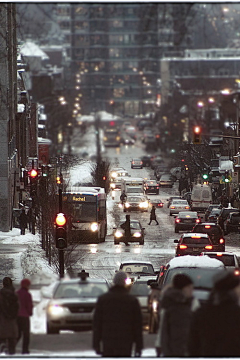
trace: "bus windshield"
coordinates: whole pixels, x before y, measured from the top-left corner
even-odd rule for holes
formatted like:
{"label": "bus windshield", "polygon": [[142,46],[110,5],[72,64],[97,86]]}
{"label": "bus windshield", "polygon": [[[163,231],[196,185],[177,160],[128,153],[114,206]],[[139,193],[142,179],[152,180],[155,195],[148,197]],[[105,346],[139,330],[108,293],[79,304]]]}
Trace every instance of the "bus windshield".
{"label": "bus windshield", "polygon": [[73,217],[72,222],[86,222],[97,221],[97,214],[96,203],[88,203],[84,202],[86,203],[74,203],[73,206],[73,210],[72,215]]}

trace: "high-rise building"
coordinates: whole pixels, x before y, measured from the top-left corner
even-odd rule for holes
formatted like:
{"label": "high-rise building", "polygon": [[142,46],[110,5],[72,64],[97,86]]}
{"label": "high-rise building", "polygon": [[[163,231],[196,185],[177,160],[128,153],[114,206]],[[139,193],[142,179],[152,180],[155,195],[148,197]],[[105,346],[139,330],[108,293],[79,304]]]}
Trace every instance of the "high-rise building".
{"label": "high-rise building", "polygon": [[174,42],[173,37],[174,33],[173,28],[174,24],[171,17],[171,5],[167,6],[163,4],[119,3],[103,4],[99,3],[57,3],[57,20],[60,27],[65,36],[65,44],[71,63],[72,86],[76,91],[76,99],[80,100],[80,106],[76,105],[75,114],[104,110],[117,114],[134,115],[153,111],[156,101],[159,83],[159,58],[163,52],[172,50]]}

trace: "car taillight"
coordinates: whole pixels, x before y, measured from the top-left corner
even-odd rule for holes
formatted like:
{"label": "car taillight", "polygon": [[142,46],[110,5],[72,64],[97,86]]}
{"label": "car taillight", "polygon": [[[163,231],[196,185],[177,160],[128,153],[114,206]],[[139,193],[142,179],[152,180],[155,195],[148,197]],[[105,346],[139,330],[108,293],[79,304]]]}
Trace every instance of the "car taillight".
{"label": "car taillight", "polygon": [[200,223],[200,219],[196,219],[196,223]]}
{"label": "car taillight", "polygon": [[174,209],[175,209],[175,206],[172,206],[169,208]]}
{"label": "car taillight", "polygon": [[212,245],[209,245],[205,246],[205,249],[210,250],[212,250],[213,246],[212,248]]}
{"label": "car taillight", "polygon": [[210,229],[212,227],[210,225],[206,225],[204,226],[206,229]]}
{"label": "car taillight", "polygon": [[185,209],[189,209],[189,206],[185,206]]}
{"label": "car taillight", "polygon": [[182,245],[184,244],[180,245],[179,244],[179,249],[183,250],[181,249],[187,249],[187,245]]}
{"label": "car taillight", "polygon": [[237,270],[234,270],[234,275],[239,276],[240,274],[240,273],[239,269],[235,269]]}
{"label": "car taillight", "polygon": [[177,218],[175,221],[177,223],[181,222],[179,221],[181,220]]}
{"label": "car taillight", "polygon": [[221,238],[219,241],[220,244],[223,244],[224,243],[224,239]]}

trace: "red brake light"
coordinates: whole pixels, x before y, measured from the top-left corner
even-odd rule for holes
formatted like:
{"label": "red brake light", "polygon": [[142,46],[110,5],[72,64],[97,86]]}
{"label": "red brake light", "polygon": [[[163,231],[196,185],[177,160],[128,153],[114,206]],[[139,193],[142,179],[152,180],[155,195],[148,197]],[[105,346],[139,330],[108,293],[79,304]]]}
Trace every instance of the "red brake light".
{"label": "red brake light", "polygon": [[210,229],[212,227],[209,225],[205,225],[206,230],[207,229]]}
{"label": "red brake light", "polygon": [[183,249],[187,249],[187,245],[182,245],[184,244],[178,246],[180,247],[178,248]]}
{"label": "red brake light", "polygon": [[209,245],[205,246],[205,249],[210,250],[212,250],[212,245]]}
{"label": "red brake light", "polygon": [[224,243],[224,239],[221,238],[219,241],[220,244],[223,244]]}
{"label": "red brake light", "polygon": [[171,209],[175,209],[175,206],[171,206]]}
{"label": "red brake light", "polygon": [[200,219],[196,219],[196,223],[200,223]]}
{"label": "red brake light", "polygon": [[178,218],[176,218],[175,222],[178,223],[180,222],[180,219]]}
{"label": "red brake light", "polygon": [[202,238],[200,237],[202,236],[197,236],[193,235],[192,237],[191,235],[191,238],[198,239]]}
{"label": "red brake light", "polygon": [[215,254],[218,256],[222,256],[224,254],[220,253]]}
{"label": "red brake light", "polygon": [[189,209],[189,206],[185,206],[185,209]]}

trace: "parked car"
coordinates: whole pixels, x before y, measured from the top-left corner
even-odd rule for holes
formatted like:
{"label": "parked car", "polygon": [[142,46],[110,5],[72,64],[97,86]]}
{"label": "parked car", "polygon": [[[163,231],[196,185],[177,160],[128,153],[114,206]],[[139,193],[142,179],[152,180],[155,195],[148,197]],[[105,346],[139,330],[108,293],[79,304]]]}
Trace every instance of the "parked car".
{"label": "parked car", "polygon": [[186,255],[184,256],[176,257],[172,259],[165,265],[160,267],[160,271],[156,282],[150,281],[149,282],[152,289],[149,296],[149,310],[150,314],[149,319],[149,333],[156,333],[158,328],[160,319],[161,295],[162,290],[171,283],[173,278],[176,274],[181,273],[188,275],[193,280],[194,288],[194,296],[203,304],[207,301],[210,292],[213,286],[215,276],[221,271],[225,271],[226,269],[223,263],[216,259],[211,259],[206,256],[198,256]]}
{"label": "parked car", "polygon": [[199,217],[197,212],[187,211],[183,211],[185,212],[179,212],[178,216],[175,219],[175,233],[177,233],[180,231],[192,230],[196,223],[200,223],[201,222],[201,218]]}
{"label": "parked car", "polygon": [[128,211],[140,211],[144,212],[148,211],[149,206],[149,202],[147,197],[145,196],[136,196],[131,195],[133,196],[127,196],[127,198],[123,205],[124,209],[124,212]]}
{"label": "parked car", "polygon": [[[136,220],[130,220],[131,237],[129,240],[129,242],[137,242],[141,245],[145,244],[144,243],[144,232],[145,228],[141,225],[140,221]],[[121,242],[125,242],[125,232],[123,228],[125,221],[126,220],[124,220],[120,222],[116,228],[114,228],[114,244],[116,245],[120,243]]]}
{"label": "parked car", "polygon": [[230,232],[235,232],[240,233],[240,213],[239,211],[237,212],[233,212],[229,214],[224,224],[224,233],[227,234],[232,233]]}
{"label": "parked car", "polygon": [[168,187],[172,188],[174,183],[173,179],[171,174],[165,174],[161,175],[161,176],[159,180],[159,185],[162,187]]}
{"label": "parked car", "polygon": [[91,328],[94,310],[98,297],[109,290],[109,283],[104,279],[99,279],[87,277],[87,273],[80,273],[80,278],[68,279],[59,281],[56,286],[52,296],[47,305],[46,311],[47,331],[48,334],[58,334],[60,330],[79,330],[83,328]]}
{"label": "parked car", "polygon": [[239,212],[239,209],[238,208],[228,207],[226,208],[222,208],[220,214],[219,214],[217,222],[218,224],[222,229],[224,232],[224,223],[227,219],[230,213],[235,212]]}
{"label": "parked car", "polygon": [[190,207],[187,201],[188,200],[178,199],[173,199],[169,208],[170,210],[170,216],[176,214],[177,214],[181,211],[189,211],[190,209]]}
{"label": "parked car", "polygon": [[176,256],[189,255],[200,255],[202,251],[209,250],[213,250],[213,245],[211,240],[208,234],[201,233],[197,233],[193,232],[195,233],[185,233],[181,236],[179,240],[173,240],[175,241],[173,242],[178,244],[176,248]]}
{"label": "parked car", "polygon": [[157,194],[158,196],[159,192],[159,185],[157,181],[155,180],[146,180],[144,184],[145,195],[146,194]]}
{"label": "parked car", "polygon": [[138,168],[142,169],[143,167],[143,163],[141,159],[135,158],[131,160],[131,167],[132,169],[137,168]]}
{"label": "parked car", "polygon": [[239,262],[238,258],[236,254],[231,252],[204,252],[200,255],[208,256],[208,257],[217,259],[223,262],[223,263],[227,269],[227,270],[234,271],[235,271],[236,275],[239,275],[240,271],[239,270]]}
{"label": "parked car", "polygon": [[218,224],[207,222],[203,222],[199,224],[197,224],[195,225],[192,231],[193,232],[204,233],[209,235],[213,244],[213,250],[218,251],[225,251],[225,241],[223,232],[221,228]]}

